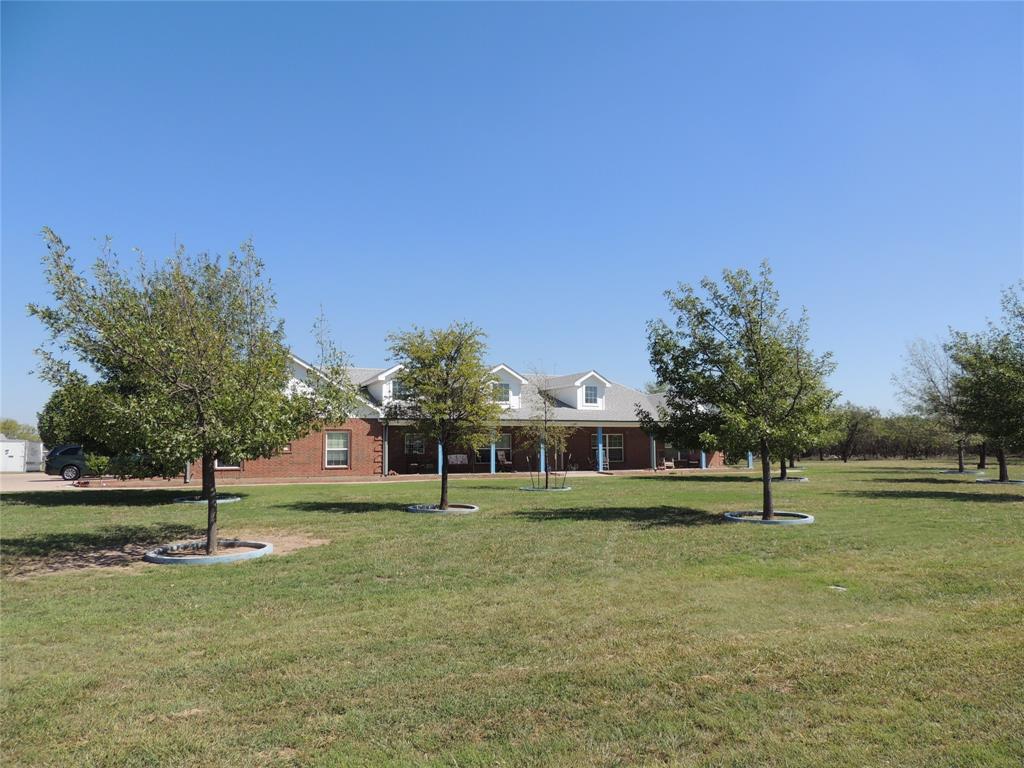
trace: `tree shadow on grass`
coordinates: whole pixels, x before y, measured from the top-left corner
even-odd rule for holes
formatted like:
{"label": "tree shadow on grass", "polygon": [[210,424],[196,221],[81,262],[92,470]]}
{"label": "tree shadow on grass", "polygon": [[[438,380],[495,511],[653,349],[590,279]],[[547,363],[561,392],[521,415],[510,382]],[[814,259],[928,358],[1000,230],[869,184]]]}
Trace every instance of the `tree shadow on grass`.
{"label": "tree shadow on grass", "polygon": [[1014,494],[1003,494],[926,490],[879,490],[875,491],[839,491],[836,495],[851,496],[884,500],[903,499],[915,499],[939,501],[957,501],[991,503],[1004,503],[1008,502],[1019,503],[1024,502],[1024,495]]}
{"label": "tree shadow on grass", "polygon": [[[966,481],[952,477],[946,478],[935,478],[931,477],[919,478],[890,478],[880,479],[878,482],[889,484],[919,484],[942,485],[960,485],[966,482],[973,482],[973,476],[965,475],[962,477],[971,477],[972,481]],[[869,480],[861,480],[857,482],[872,482]]]}
{"label": "tree shadow on grass", "polygon": [[658,474],[654,475],[639,475],[628,478],[649,481],[665,481],[699,483],[761,483],[761,475],[735,475],[713,474],[709,475],[687,474]]}
{"label": "tree shadow on grass", "polygon": [[538,522],[566,520],[580,521],[629,522],[640,528],[683,526],[716,525],[728,522],[721,513],[713,513],[698,509],[669,506],[651,507],[577,508],[526,510],[514,512],[515,516]]}
{"label": "tree shadow on grass", "polygon": [[205,536],[205,529],[183,524],[163,522],[150,525],[114,525],[83,532],[64,532],[3,539],[0,543],[0,570],[6,575],[16,576],[74,570],[95,567],[123,567],[140,561],[143,554],[152,547],[178,540]]}
{"label": "tree shadow on grass", "polygon": [[392,503],[324,500],[322,501],[297,501],[276,505],[276,509],[337,514],[358,514],[382,511],[397,511],[404,510],[408,504]]}
{"label": "tree shadow on grass", "polygon": [[[124,506],[149,507],[174,503],[174,499],[198,496],[200,488],[178,488],[176,489],[124,489],[96,490],[86,489],[66,491],[34,491],[3,494],[3,505],[20,506],[60,507],[67,506]],[[246,494],[232,491],[219,491],[219,496],[238,496],[244,499]]]}
{"label": "tree shadow on grass", "polygon": [[955,463],[951,466],[909,467],[856,467],[852,464],[832,464],[832,466],[839,467],[845,467],[846,472],[878,474],[905,474],[910,473],[923,474],[941,472],[951,469],[955,469],[956,465]]}

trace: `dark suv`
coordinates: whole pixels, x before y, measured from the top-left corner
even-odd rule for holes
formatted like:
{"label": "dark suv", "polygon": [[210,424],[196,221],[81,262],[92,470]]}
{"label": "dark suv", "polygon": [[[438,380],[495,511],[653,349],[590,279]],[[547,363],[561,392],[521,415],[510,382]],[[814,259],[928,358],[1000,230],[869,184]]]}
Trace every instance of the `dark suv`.
{"label": "dark suv", "polygon": [[61,445],[50,450],[47,455],[45,463],[45,473],[49,475],[60,475],[63,479],[72,481],[78,479],[84,474],[86,467],[86,461],[82,445]]}

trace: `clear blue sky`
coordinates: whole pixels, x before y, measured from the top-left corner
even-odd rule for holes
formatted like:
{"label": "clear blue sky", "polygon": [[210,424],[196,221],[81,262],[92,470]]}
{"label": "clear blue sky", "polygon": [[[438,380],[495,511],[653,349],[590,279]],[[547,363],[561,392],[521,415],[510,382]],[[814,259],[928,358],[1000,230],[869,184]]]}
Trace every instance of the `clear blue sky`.
{"label": "clear blue sky", "polygon": [[357,365],[383,364],[387,331],[469,318],[488,329],[494,361],[561,372],[595,368],[615,381],[638,386],[651,378],[645,347],[645,321],[665,311],[664,288],[769,258],[786,302],[809,307],[815,347],[834,351],[839,365],[833,383],[855,402],[894,408],[890,380],[908,339],[943,335],[949,324],[970,330],[998,311],[998,290],[1024,274],[1024,93],[1022,4],[236,4],[3,4],[2,9],[2,414],[32,421],[48,390],[28,374],[42,334],[23,304],[48,297],[39,266],[41,226],[51,225],[87,263],[103,235],[111,234],[124,257],[137,245],[153,257],[169,253],[176,239],[194,250],[228,251],[250,235],[269,267],[295,351],[311,354],[308,330],[323,303],[338,340]]}

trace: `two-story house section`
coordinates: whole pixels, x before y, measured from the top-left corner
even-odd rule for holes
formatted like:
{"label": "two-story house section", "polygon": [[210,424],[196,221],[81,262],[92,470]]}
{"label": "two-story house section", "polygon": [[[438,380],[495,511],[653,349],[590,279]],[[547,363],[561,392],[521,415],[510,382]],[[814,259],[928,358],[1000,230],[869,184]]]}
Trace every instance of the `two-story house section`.
{"label": "two-story house section", "polygon": [[[552,421],[576,427],[564,453],[546,458],[556,469],[602,471],[655,469],[662,466],[667,458],[677,466],[698,466],[702,463],[700,451],[664,445],[642,430],[636,415],[638,405],[654,413],[658,397],[614,382],[595,370],[555,375],[524,374],[503,363],[491,368],[496,380],[495,397],[503,407],[499,431],[488,446],[452,450],[449,460],[449,472],[492,473],[537,469],[541,446],[531,444],[522,433],[522,425],[541,413],[542,393],[549,403],[547,414]],[[438,445],[425,436],[417,434],[410,424],[388,419],[387,404],[403,397],[398,378],[401,365],[383,368],[349,368],[346,373],[359,392],[359,406],[350,418],[290,443],[272,458],[218,465],[218,472],[247,479],[341,479],[349,477],[436,473],[440,471]],[[291,386],[299,390],[316,369],[293,356]],[[704,466],[721,465],[721,455],[703,456]]]}

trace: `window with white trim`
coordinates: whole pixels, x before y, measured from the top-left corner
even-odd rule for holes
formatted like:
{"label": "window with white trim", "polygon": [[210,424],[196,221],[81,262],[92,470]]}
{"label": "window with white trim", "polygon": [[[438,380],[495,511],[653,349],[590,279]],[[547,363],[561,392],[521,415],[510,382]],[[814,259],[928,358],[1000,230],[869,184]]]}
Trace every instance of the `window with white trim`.
{"label": "window with white trim", "polygon": [[408,390],[400,380],[394,379],[391,383],[391,397],[394,399],[405,399],[408,395]]}
{"label": "window with white trim", "polygon": [[[608,463],[619,463],[624,462],[624,438],[622,433],[603,433],[604,453],[604,460]],[[591,435],[591,449],[594,457],[595,465],[597,458],[597,433]]]}
{"label": "window with white trim", "polygon": [[324,467],[329,468],[349,468],[350,450],[350,431],[326,431],[325,436],[325,458]]}
{"label": "window with white trim", "polygon": [[[495,447],[496,451],[504,451],[508,460],[512,458],[511,454],[512,448],[511,437],[510,433],[505,432],[496,436],[495,443]],[[489,464],[490,460],[490,446],[478,450],[476,459],[477,463],[484,464]]]}
{"label": "window with white trim", "polygon": [[498,403],[508,404],[511,400],[511,387],[509,383],[503,382],[495,383],[494,392],[495,390],[495,398]]}
{"label": "window with white trim", "polygon": [[584,388],[584,405],[598,405],[598,387],[595,385],[586,385]]}
{"label": "window with white trim", "polygon": [[241,467],[241,462],[237,460],[224,458],[226,459],[217,458],[215,461],[214,466],[216,470],[239,470]]}
{"label": "window with white trim", "polygon": [[414,434],[405,434],[404,439],[405,455],[421,455],[425,454],[425,441],[423,436]]}

